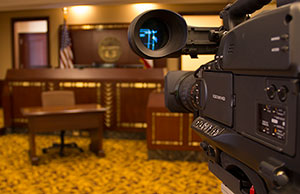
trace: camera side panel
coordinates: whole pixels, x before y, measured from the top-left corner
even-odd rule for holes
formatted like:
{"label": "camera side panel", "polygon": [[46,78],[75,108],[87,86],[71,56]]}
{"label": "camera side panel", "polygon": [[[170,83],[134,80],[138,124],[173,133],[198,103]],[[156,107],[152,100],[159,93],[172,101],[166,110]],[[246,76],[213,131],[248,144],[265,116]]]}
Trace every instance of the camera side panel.
{"label": "camera side panel", "polygon": [[201,96],[202,102],[205,98],[205,106],[203,112],[203,116],[205,116],[216,121],[229,127],[232,127],[233,121],[233,108],[234,104],[233,87],[233,75],[228,72],[216,72],[210,71],[212,72],[203,72],[203,78],[206,82],[202,83],[206,85],[207,91],[204,90],[204,87],[201,87]]}
{"label": "camera side panel", "polygon": [[[234,114],[234,128],[237,132],[274,150],[293,156],[295,155],[296,143],[295,141],[296,137],[297,110],[298,104],[297,100],[299,95],[298,92],[297,79],[250,76],[235,76],[234,88],[236,97],[236,106]],[[271,92],[270,88],[275,88]]]}

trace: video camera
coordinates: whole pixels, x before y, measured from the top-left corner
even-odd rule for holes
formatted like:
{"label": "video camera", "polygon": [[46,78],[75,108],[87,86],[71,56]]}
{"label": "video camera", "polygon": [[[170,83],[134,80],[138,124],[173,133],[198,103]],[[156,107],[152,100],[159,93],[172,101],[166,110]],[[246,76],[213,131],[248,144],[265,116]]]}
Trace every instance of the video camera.
{"label": "video camera", "polygon": [[299,93],[300,51],[300,2],[282,0],[278,0],[276,9],[258,14],[250,19],[250,14],[270,3],[270,0],[239,0],[226,6],[219,14],[223,21],[223,26],[215,28],[188,27],[185,21],[179,14],[166,10],[153,10],[143,13],[135,18],[129,27],[128,36],[131,47],[141,57],[153,59],[154,58],[171,57],[189,54],[193,59],[199,54],[215,54],[214,60],[202,65],[194,72],[177,71],[168,73],[165,79],[165,102],[169,110],[173,112],[194,112],[194,120],[191,127],[203,138],[201,146],[209,158],[209,169],[223,182],[222,189],[224,193],[291,194],[300,193],[300,97]]}

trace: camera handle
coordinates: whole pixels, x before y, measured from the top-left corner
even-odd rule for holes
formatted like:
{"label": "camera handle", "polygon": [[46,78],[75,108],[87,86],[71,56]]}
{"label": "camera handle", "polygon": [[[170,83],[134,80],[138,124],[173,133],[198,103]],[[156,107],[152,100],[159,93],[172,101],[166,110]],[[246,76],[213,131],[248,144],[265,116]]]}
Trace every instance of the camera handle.
{"label": "camera handle", "polygon": [[223,20],[224,29],[227,31],[231,29],[237,25],[243,22],[248,19],[249,19],[249,15],[247,14],[250,14],[260,9],[265,5],[269,4],[272,0],[238,0],[233,3],[234,4],[229,4],[220,12],[220,16]]}

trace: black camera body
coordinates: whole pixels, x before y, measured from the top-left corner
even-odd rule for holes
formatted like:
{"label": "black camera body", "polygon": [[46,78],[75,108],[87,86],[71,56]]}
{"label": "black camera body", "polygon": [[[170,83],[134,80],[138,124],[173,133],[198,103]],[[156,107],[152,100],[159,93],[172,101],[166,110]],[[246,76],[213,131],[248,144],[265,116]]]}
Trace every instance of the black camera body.
{"label": "black camera body", "polygon": [[300,74],[300,2],[277,1],[278,8],[267,12],[261,13],[250,19],[249,14],[271,2],[268,0],[240,0],[225,7],[220,15],[223,20],[223,26],[219,28],[203,28],[187,27],[184,21],[178,14],[165,10],[153,10],[138,16],[132,23],[129,29],[129,41],[134,51],[141,56],[147,58],[157,58],[190,54],[192,58],[200,54],[215,53],[215,60],[201,66],[194,72],[169,72],[165,79],[165,96],[166,106],[173,112],[193,112],[195,117],[191,127],[203,138],[201,146],[209,158],[209,169],[225,184],[224,188],[234,193],[253,193],[262,194],[266,193],[279,194],[284,193],[289,194],[300,193],[300,93],[299,88]]}

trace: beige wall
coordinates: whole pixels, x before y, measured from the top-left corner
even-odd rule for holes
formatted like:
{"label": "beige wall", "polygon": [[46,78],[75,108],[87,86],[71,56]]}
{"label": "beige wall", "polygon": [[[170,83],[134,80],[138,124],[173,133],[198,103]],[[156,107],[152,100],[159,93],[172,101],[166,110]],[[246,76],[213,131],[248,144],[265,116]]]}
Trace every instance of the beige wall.
{"label": "beige wall", "polygon": [[[195,15],[191,16],[189,15],[185,15],[183,16],[186,21],[188,25],[192,26],[205,27],[218,27],[222,26],[222,21],[219,16],[220,15]],[[182,55],[181,58],[181,70],[188,71],[193,71],[197,69],[202,65],[214,59],[214,55],[212,54],[210,55],[198,55],[198,59],[193,59],[188,55]]]}

